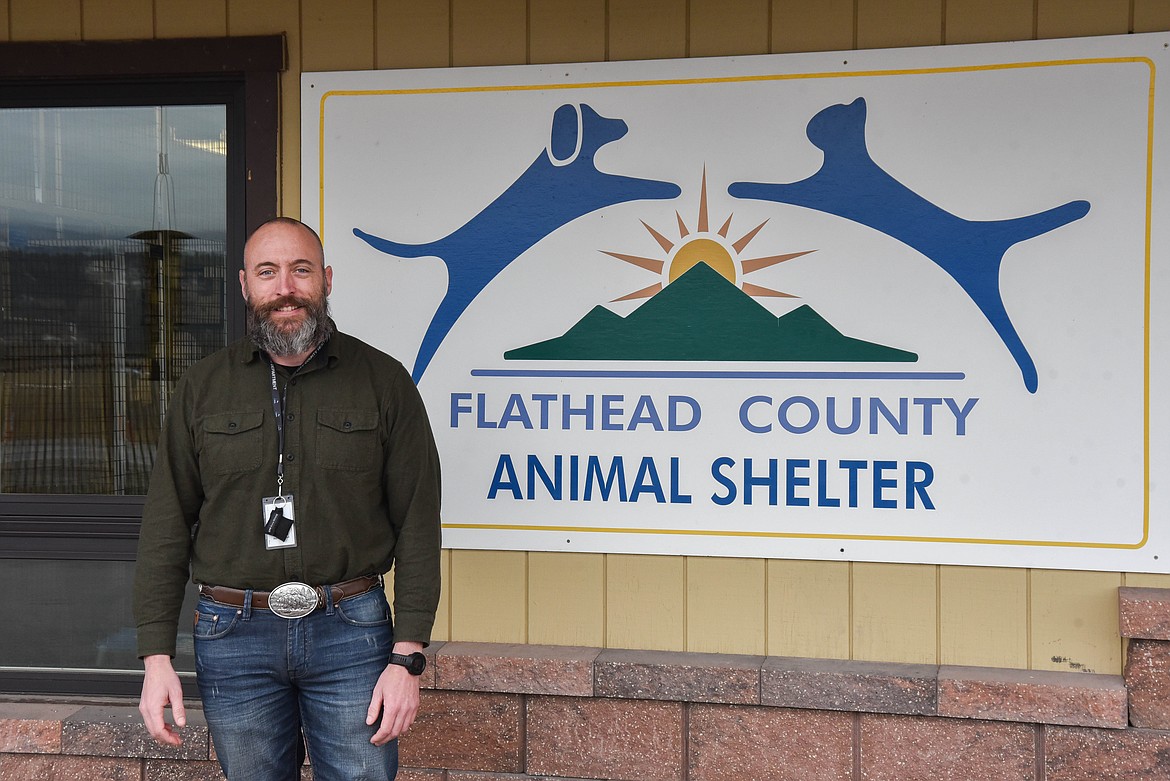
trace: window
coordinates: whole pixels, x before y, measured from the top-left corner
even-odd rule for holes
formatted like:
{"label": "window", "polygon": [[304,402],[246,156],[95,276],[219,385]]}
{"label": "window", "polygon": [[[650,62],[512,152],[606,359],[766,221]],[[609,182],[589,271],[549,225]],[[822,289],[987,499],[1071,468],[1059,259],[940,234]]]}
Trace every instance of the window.
{"label": "window", "polygon": [[194,361],[227,343],[226,171],[227,139],[226,104],[31,108],[0,108],[0,418],[0,493],[140,495],[146,491],[161,419],[172,384]]}
{"label": "window", "polygon": [[[0,623],[21,630],[0,633],[0,691],[103,693],[135,692],[141,683],[130,600],[137,530],[160,424],[175,382],[192,363],[242,333],[242,308],[235,281],[245,231],[275,214],[276,75],[283,65],[283,40],[264,38],[109,43],[0,45],[0,73],[22,73],[20,81],[0,79],[0,559],[0,590],[23,598],[0,600]],[[176,670],[193,670],[189,639],[181,638]]]}

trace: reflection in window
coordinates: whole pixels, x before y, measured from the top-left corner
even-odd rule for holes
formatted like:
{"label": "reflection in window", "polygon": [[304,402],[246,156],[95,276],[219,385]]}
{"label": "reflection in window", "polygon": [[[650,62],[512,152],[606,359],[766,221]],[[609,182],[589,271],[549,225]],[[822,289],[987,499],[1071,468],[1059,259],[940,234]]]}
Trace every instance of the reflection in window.
{"label": "reflection in window", "polygon": [[0,109],[0,493],[31,493],[132,495],[145,493],[160,425],[173,384],[195,360],[226,344],[226,107],[202,106]]}

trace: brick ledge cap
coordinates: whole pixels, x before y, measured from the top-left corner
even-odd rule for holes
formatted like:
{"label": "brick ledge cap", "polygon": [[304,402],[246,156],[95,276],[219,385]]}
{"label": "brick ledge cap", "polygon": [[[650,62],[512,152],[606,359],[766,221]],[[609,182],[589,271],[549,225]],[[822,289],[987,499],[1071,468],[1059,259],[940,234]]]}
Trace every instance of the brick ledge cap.
{"label": "brick ledge cap", "polygon": [[1170,589],[1161,588],[1120,587],[1118,591],[1119,603],[1119,630],[1122,637],[1134,639],[1170,640]]}

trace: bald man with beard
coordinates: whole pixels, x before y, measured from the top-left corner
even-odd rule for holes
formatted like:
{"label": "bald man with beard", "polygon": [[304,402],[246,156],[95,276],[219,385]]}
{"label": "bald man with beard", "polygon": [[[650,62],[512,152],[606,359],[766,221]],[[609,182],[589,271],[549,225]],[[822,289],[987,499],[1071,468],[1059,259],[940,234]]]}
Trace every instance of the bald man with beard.
{"label": "bald man with beard", "polygon": [[[192,620],[197,682],[215,750],[228,781],[291,781],[298,778],[306,745],[316,781],[388,781],[397,775],[397,738],[409,728],[419,708],[419,680],[439,598],[440,467],[425,408],[408,372],[397,360],[336,329],[328,310],[333,278],[317,234],[295,219],[279,218],[258,228],[246,242],[240,284],[247,307],[247,337],[196,363],[177,385],[165,422],[144,510],[134,590],[139,654],[146,670],[139,709],[150,734],[162,745],[179,746],[186,719],[179,679],[172,665],[186,581],[197,585],[200,599]],[[381,577],[394,567],[394,611],[389,606]]]}

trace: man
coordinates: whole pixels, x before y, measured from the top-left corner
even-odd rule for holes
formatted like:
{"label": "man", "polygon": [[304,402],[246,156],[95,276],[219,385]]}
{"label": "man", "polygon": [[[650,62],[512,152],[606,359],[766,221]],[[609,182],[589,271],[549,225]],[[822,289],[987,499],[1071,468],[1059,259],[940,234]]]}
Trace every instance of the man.
{"label": "man", "polygon": [[[247,304],[248,336],[194,365],[177,386],[168,410],[144,511],[134,592],[139,654],[146,666],[140,708],[148,732],[163,745],[179,746],[182,738],[163,718],[169,704],[177,727],[186,724],[180,683],[171,663],[187,577],[200,586],[200,600],[193,621],[197,680],[211,736],[224,773],[230,781],[281,781],[298,778],[302,731],[316,781],[393,780],[397,769],[397,738],[409,728],[417,712],[423,647],[428,643],[439,597],[439,463],[425,409],[408,373],[398,361],[335,329],[326,305],[333,281],[318,235],[298,221],[281,217],[258,228],[246,243],[240,283]],[[394,564],[394,627],[380,578]]]}

